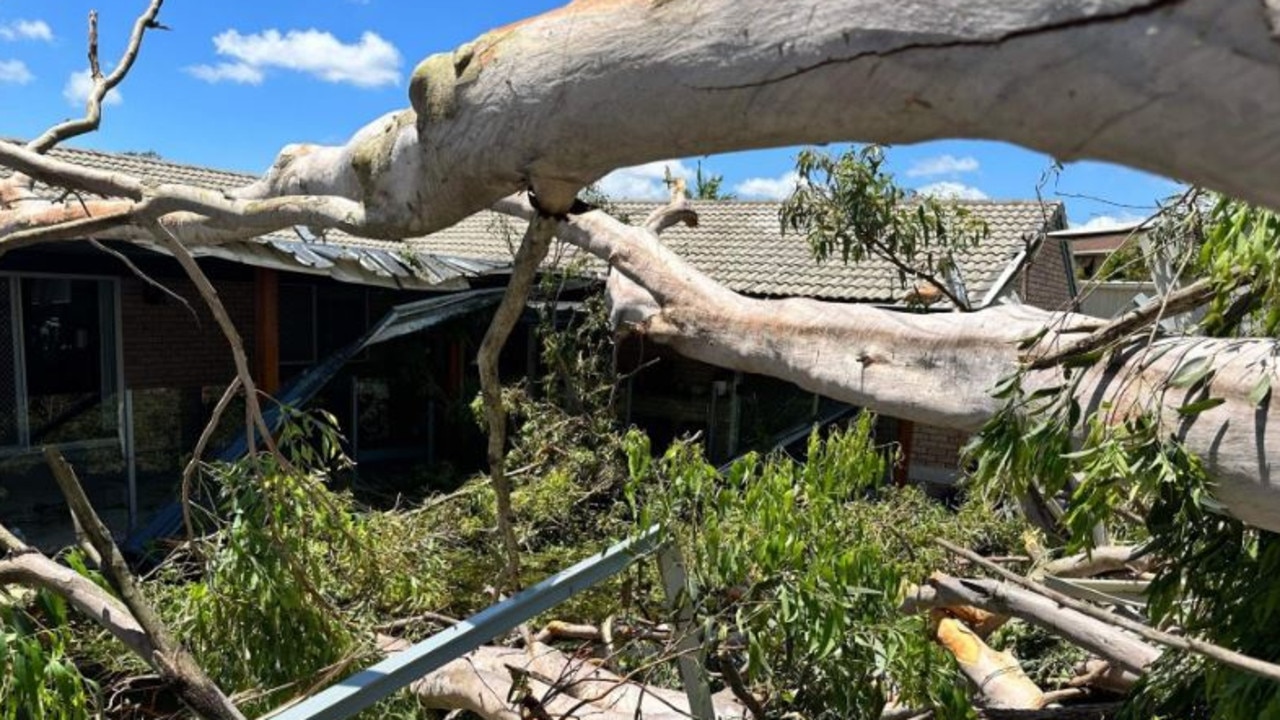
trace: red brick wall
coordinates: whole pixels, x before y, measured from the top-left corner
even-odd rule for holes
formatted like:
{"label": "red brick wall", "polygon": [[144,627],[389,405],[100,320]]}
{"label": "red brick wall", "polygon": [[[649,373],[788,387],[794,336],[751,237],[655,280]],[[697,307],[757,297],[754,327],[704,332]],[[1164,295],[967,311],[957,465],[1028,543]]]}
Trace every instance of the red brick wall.
{"label": "red brick wall", "polygon": [[1019,274],[1016,287],[1024,303],[1049,310],[1069,310],[1073,299],[1070,276],[1064,258],[1064,239],[1048,237],[1041,244],[1029,264],[1025,266]]}
{"label": "red brick wall", "polygon": [[[197,388],[207,386],[225,386],[234,377],[235,369],[228,343],[193,285],[185,279],[165,278],[164,285],[186,299],[199,318],[198,324],[187,307],[133,277],[122,278],[121,291],[121,310],[125,383],[131,389],[158,388]],[[252,282],[221,280],[214,284],[252,359],[254,331],[254,295]]]}
{"label": "red brick wall", "polygon": [[970,436],[963,432],[926,425],[916,425],[913,432],[910,464],[917,466],[927,466],[953,469],[959,467],[958,458],[961,447],[968,442]]}

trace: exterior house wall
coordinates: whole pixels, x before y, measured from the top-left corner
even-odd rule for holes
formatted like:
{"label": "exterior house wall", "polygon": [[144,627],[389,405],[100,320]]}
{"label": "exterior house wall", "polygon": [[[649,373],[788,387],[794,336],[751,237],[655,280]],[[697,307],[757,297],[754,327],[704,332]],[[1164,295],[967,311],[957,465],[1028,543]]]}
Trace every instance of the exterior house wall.
{"label": "exterior house wall", "polygon": [[1047,310],[1069,310],[1074,300],[1074,282],[1067,263],[1065,240],[1060,238],[1047,237],[1033,255],[1030,261],[1019,273],[1016,279],[1017,286],[1024,303]]}
{"label": "exterior house wall", "polygon": [[[190,308],[134,277],[123,279],[121,290],[121,310],[125,383],[127,388],[137,390],[155,388],[226,386],[236,374],[229,345],[195,287],[188,280],[168,280],[166,286],[186,301]],[[254,286],[251,281],[221,280],[214,284],[252,359],[254,331]]]}

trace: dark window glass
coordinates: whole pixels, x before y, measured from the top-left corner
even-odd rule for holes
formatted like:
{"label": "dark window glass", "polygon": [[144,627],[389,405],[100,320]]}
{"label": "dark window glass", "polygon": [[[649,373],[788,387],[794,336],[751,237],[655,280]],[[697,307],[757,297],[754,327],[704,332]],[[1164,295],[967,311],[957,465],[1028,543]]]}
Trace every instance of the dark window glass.
{"label": "dark window glass", "polygon": [[18,412],[19,408],[17,391],[18,385],[16,361],[13,339],[13,312],[10,279],[6,277],[0,277],[0,446],[16,446],[20,440],[18,433]]}
{"label": "dark window glass", "polygon": [[367,328],[367,306],[365,289],[357,286],[335,286],[317,289],[317,343],[321,359],[346,346],[361,337]]}
{"label": "dark window glass", "polygon": [[106,281],[59,278],[26,278],[21,281],[21,309],[22,355],[25,382],[28,436],[30,443],[62,442],[109,437],[116,432],[115,393],[116,378],[113,286]]}
{"label": "dark window glass", "polygon": [[281,284],[279,288],[279,320],[280,362],[290,364],[309,364],[316,362],[316,322],[315,289],[312,285]]}

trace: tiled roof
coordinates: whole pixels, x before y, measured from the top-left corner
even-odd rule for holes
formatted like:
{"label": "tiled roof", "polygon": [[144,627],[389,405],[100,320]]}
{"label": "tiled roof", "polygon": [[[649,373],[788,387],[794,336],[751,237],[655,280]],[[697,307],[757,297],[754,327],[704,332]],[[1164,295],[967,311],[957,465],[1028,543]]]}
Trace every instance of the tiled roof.
{"label": "tiled roof", "polygon": [[[844,301],[896,303],[915,285],[910,279],[904,289],[898,271],[887,262],[871,259],[848,266],[836,259],[821,263],[815,261],[804,237],[782,233],[778,202],[726,201],[694,201],[692,205],[699,215],[698,227],[675,226],[662,235],[663,242],[717,281],[741,293],[762,296],[801,296]],[[1062,205],[1025,202],[966,201],[960,203],[988,223],[989,235],[977,248],[961,253],[957,259],[971,302],[979,304],[1030,242],[1038,242],[1043,231],[1062,226]],[[510,260],[523,230],[523,224],[486,211],[431,236],[409,242],[428,251],[493,260]],[[615,211],[630,223],[642,222],[658,203],[625,202],[616,204]],[[572,249],[561,248],[562,259],[573,259],[579,255]]]}
{"label": "tiled roof", "polygon": [[[698,228],[674,227],[664,233],[663,241],[713,278],[738,292],[762,296],[805,296],[835,300],[886,303],[899,302],[905,293],[897,271],[887,263],[873,259],[846,266],[838,260],[816,263],[804,238],[781,233],[778,202],[722,201],[694,201],[700,220]],[[435,261],[442,261],[453,278],[508,265],[525,227],[523,223],[486,210],[434,235],[399,243],[358,238],[334,231],[326,232],[322,245],[377,251],[380,258],[413,255],[416,263],[436,274]],[[991,234],[980,246],[959,256],[958,263],[971,301],[979,304],[1030,240],[1037,242],[1043,231],[1062,228],[1062,205],[1031,202],[962,201],[963,205],[987,222]],[[183,183],[211,189],[225,189],[248,184],[255,176],[175,163],[146,157],[58,147],[53,156],[92,168],[117,171],[161,182]],[[658,203],[622,202],[614,206],[615,213],[632,222],[641,222]],[[283,230],[262,238],[266,245],[287,253],[305,238]],[[581,255],[574,248],[560,247],[553,251],[553,262],[571,261]],[[602,271],[599,261],[586,259],[587,266]],[[301,242],[303,251],[316,245]],[[0,177],[8,173],[0,167]]]}

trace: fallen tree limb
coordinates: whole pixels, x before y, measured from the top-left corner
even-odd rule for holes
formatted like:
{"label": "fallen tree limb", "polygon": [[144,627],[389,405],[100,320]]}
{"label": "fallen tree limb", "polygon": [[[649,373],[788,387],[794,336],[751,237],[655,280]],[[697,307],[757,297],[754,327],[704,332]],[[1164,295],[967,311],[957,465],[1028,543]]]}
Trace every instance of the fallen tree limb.
{"label": "fallen tree limb", "polygon": [[1160,650],[1133,637],[1113,624],[1093,618],[1034,593],[995,580],[955,578],[941,573],[936,573],[929,578],[927,585],[914,589],[903,604],[904,611],[913,612],[923,609],[961,605],[975,606],[993,612],[1015,617],[1043,628],[1070,642],[1133,672],[1140,673],[1160,656]]}
{"label": "fallen tree limb", "polygon": [[[686,720],[689,712],[688,701],[682,692],[637,684],[584,660],[570,657],[548,646],[537,644],[526,650],[486,646],[452,662],[412,684],[411,689],[427,707],[445,710],[467,710],[489,720],[522,720],[518,697],[525,692],[550,716],[557,719],[565,717],[598,720],[634,720],[637,716],[659,720]],[[722,720],[747,717],[745,708],[733,698],[720,694],[715,699],[716,717]],[[394,642],[382,646],[392,651],[404,647],[404,643]],[[520,677],[518,686],[512,668]]]}
{"label": "fallen tree limb", "polygon": [[73,470],[55,447],[45,447],[44,454],[55,480],[92,544],[102,558],[101,570],[121,598],[125,607],[150,642],[150,652],[142,657],[175,691],[185,704],[202,717],[212,720],[245,720],[243,716],[230,700],[205,673],[193,656],[176,640],[143,596],[122,554],[112,538],[109,530],[95,512]]}
{"label": "fallen tree limb", "polygon": [[[1076,600],[1033,581],[1010,572],[993,563],[989,563],[979,555],[938,537],[935,542],[949,551],[982,565],[1005,580],[1016,584],[1063,606],[1105,623],[1124,629],[1150,641],[1173,648],[1192,652],[1237,669],[1268,679],[1280,682],[1280,665],[1266,662],[1208,642],[1168,633],[1112,613],[1085,602]],[[1142,668],[1125,665],[1129,669],[1137,671]]]}
{"label": "fallen tree limb", "polygon": [[503,582],[508,589],[518,588],[520,580],[519,544],[515,534],[514,513],[511,503],[511,487],[505,471],[507,412],[503,398],[498,366],[501,352],[509,335],[525,309],[530,291],[540,266],[548,252],[553,235],[555,220],[541,216],[530,222],[515,258],[510,281],[480,345],[477,361],[488,433],[487,452],[490,479],[497,499],[497,523],[506,556],[504,566]]}
{"label": "fallen tree limb", "polygon": [[1105,546],[1047,562],[1038,569],[1038,573],[1046,574],[1066,578],[1086,578],[1127,569],[1131,569],[1137,572],[1145,572],[1150,565],[1151,556],[1142,553],[1141,548],[1136,546]]}
{"label": "fallen tree limb", "polygon": [[938,622],[935,634],[936,640],[954,656],[960,669],[969,679],[979,694],[979,706],[987,708],[1022,709],[1039,709],[1044,703],[1044,693],[1023,671],[1019,662],[1011,654],[994,650],[963,623],[953,618],[943,618]]}
{"label": "fallen tree limb", "polygon": [[0,560],[0,585],[12,584],[35,588],[42,588],[63,598],[75,609],[101,626],[138,656],[145,659],[153,656],[157,650],[147,634],[124,605],[93,582],[70,568],[58,563],[32,548],[17,552],[10,552],[9,556]]}

